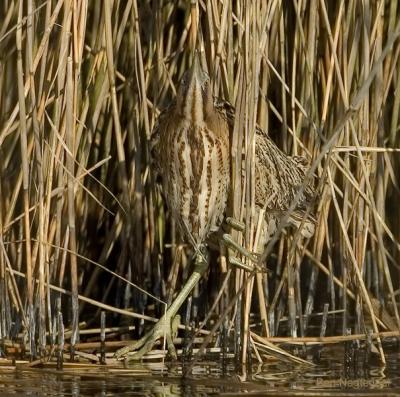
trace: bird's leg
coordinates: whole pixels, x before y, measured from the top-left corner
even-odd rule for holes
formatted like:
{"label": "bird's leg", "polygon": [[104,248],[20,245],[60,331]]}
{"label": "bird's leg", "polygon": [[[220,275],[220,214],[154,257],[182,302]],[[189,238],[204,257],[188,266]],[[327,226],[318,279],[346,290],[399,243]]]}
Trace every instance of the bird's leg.
{"label": "bird's leg", "polygon": [[120,359],[124,358],[128,361],[138,360],[144,355],[150,351],[158,340],[165,337],[169,354],[175,359],[177,358],[176,351],[173,341],[176,334],[179,323],[180,316],[177,314],[180,308],[204,274],[208,267],[208,262],[205,256],[196,254],[194,270],[178,295],[158,322],[154,325],[153,329],[136,342],[130,345],[120,349],[115,354],[116,358]]}

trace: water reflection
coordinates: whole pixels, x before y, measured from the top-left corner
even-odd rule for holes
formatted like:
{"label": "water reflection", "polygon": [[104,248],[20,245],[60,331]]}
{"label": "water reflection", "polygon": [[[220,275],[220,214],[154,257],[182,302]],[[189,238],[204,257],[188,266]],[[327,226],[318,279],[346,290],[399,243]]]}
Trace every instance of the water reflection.
{"label": "water reflection", "polygon": [[319,361],[315,367],[304,367],[286,364],[272,360],[266,364],[254,365],[245,382],[241,382],[233,364],[224,368],[224,376],[220,363],[216,360],[198,363],[193,369],[192,374],[187,377],[182,377],[182,367],[178,365],[168,367],[168,372],[162,373],[158,370],[141,367],[119,368],[82,366],[77,368],[65,368],[62,372],[51,369],[16,369],[9,367],[0,367],[0,396],[71,396],[75,397],[92,396],[212,396],[220,395],[227,396],[246,394],[253,396],[274,395],[277,391],[281,395],[299,395],[321,391],[329,392],[333,395],[347,390],[360,391],[368,391],[368,395],[381,396],[385,388],[384,395],[400,395],[399,353],[396,347],[387,357],[387,365],[384,369],[372,359],[366,367],[363,359],[350,363],[350,368],[345,367],[343,357],[343,349],[332,350],[324,349]]}

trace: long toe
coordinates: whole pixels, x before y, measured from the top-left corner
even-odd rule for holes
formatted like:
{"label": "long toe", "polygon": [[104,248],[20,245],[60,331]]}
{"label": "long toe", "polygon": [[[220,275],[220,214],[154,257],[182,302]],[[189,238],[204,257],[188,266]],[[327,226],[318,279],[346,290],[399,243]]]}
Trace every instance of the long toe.
{"label": "long toe", "polygon": [[116,358],[120,360],[125,358],[125,356],[134,351],[141,348],[146,342],[147,340],[147,334],[143,337],[135,342],[116,351],[114,355],[115,357]]}
{"label": "long toe", "polygon": [[176,351],[173,343],[173,339],[176,333],[177,326],[175,322],[171,322],[169,317],[162,317],[153,328],[153,329],[140,339],[132,344],[120,349],[115,353],[115,357],[120,360],[125,359],[126,362],[139,360],[146,354],[152,350],[157,341],[165,338],[169,354],[173,359],[177,359]]}
{"label": "long toe", "polygon": [[223,242],[227,247],[236,251],[243,255],[249,259],[253,262],[257,262],[258,260],[258,256],[241,245],[236,242],[231,235],[226,233],[227,234],[223,234],[222,239]]}
{"label": "long toe", "polygon": [[177,354],[175,346],[173,342],[173,338],[172,338],[171,334],[170,334],[166,336],[166,337],[168,352],[170,356],[173,360],[177,360]]}
{"label": "long toe", "polygon": [[140,349],[132,353],[130,353],[125,357],[125,361],[127,362],[140,360],[143,356],[152,350],[158,338],[150,337],[143,345]]}

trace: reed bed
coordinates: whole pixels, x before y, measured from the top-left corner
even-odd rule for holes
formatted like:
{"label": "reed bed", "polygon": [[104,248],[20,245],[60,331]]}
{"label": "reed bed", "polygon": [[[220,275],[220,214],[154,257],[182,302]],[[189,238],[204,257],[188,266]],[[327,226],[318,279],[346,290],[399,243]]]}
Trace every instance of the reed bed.
{"label": "reed bed", "polygon": [[173,98],[181,75],[190,64],[195,34],[206,59],[215,94],[231,102],[236,108],[232,154],[233,216],[246,224],[246,231],[233,236],[249,250],[257,250],[257,219],[254,215],[254,125],[259,124],[286,153],[304,156],[311,164],[310,178],[315,175],[318,194],[310,211],[318,221],[315,235],[308,241],[292,231],[277,234],[260,255],[260,263],[269,272],[251,271],[227,267],[225,259],[213,260],[208,274],[186,306],[183,346],[198,345],[189,353],[198,354],[211,347],[221,353],[234,350],[239,361],[246,364],[252,356],[261,361],[271,354],[298,362],[303,360],[277,346],[283,343],[329,343],[355,339],[375,344],[382,363],[386,362],[381,338],[399,336],[399,270],[400,232],[399,191],[400,19],[397,1],[352,1],[296,0],[292,2],[254,0],[142,1],[5,0],[0,3],[0,303],[0,336],[2,355],[23,354],[39,360],[57,353],[60,364],[65,354],[72,359],[85,359],[83,352],[97,352],[103,363],[111,360],[112,350],[125,343],[122,339],[137,337],[158,318],[190,272],[190,253],[169,214],[150,168],[149,138],[159,111]]}

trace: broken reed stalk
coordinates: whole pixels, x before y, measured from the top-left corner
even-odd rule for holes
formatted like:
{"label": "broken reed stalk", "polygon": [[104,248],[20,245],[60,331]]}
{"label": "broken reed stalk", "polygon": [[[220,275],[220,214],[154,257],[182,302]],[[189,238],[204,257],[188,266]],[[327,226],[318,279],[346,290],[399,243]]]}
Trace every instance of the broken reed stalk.
{"label": "broken reed stalk", "polygon": [[[148,138],[160,109],[164,108],[174,95],[179,80],[190,61],[190,50],[196,41],[204,46],[204,55],[213,84],[214,93],[236,105],[232,150],[233,216],[246,222],[246,233],[233,236],[250,250],[257,251],[257,221],[254,217],[254,125],[259,123],[286,153],[307,157],[319,182],[316,235],[309,242],[290,232],[279,236],[279,244],[268,246],[267,274],[256,274],[254,282],[244,270],[228,270],[227,275],[210,274],[208,287],[218,286],[202,306],[213,309],[200,322],[208,330],[224,315],[228,336],[236,332],[240,363],[245,363],[251,351],[261,360],[263,350],[251,333],[256,329],[261,336],[283,337],[288,334],[310,337],[315,312],[331,309],[321,320],[327,339],[338,324],[337,310],[343,314],[342,334],[351,327],[351,338],[372,326],[374,339],[399,327],[397,262],[400,255],[400,228],[398,212],[399,137],[400,79],[399,10],[396,0],[365,5],[359,0],[329,4],[316,0],[287,3],[256,1],[248,8],[244,1],[166,2],[162,7],[149,1],[103,2],[103,8],[84,0],[77,6],[69,0],[25,2],[12,0],[0,5],[0,107],[0,258],[1,336],[7,340],[20,315],[31,355],[42,354],[48,338],[60,325],[54,299],[62,294],[64,322],[69,327],[72,312],[73,345],[78,340],[78,311],[83,321],[93,304],[99,309],[92,323],[99,325],[101,309],[151,322],[162,314],[164,305],[179,289],[187,269],[185,248],[173,254],[181,239],[170,219],[149,169]],[[154,306],[125,279],[141,282],[142,287],[162,299]],[[64,295],[72,289],[72,306]],[[198,22],[197,29],[190,23],[193,14]],[[262,323],[262,330],[251,327]],[[287,314],[289,322],[279,320]]]}

